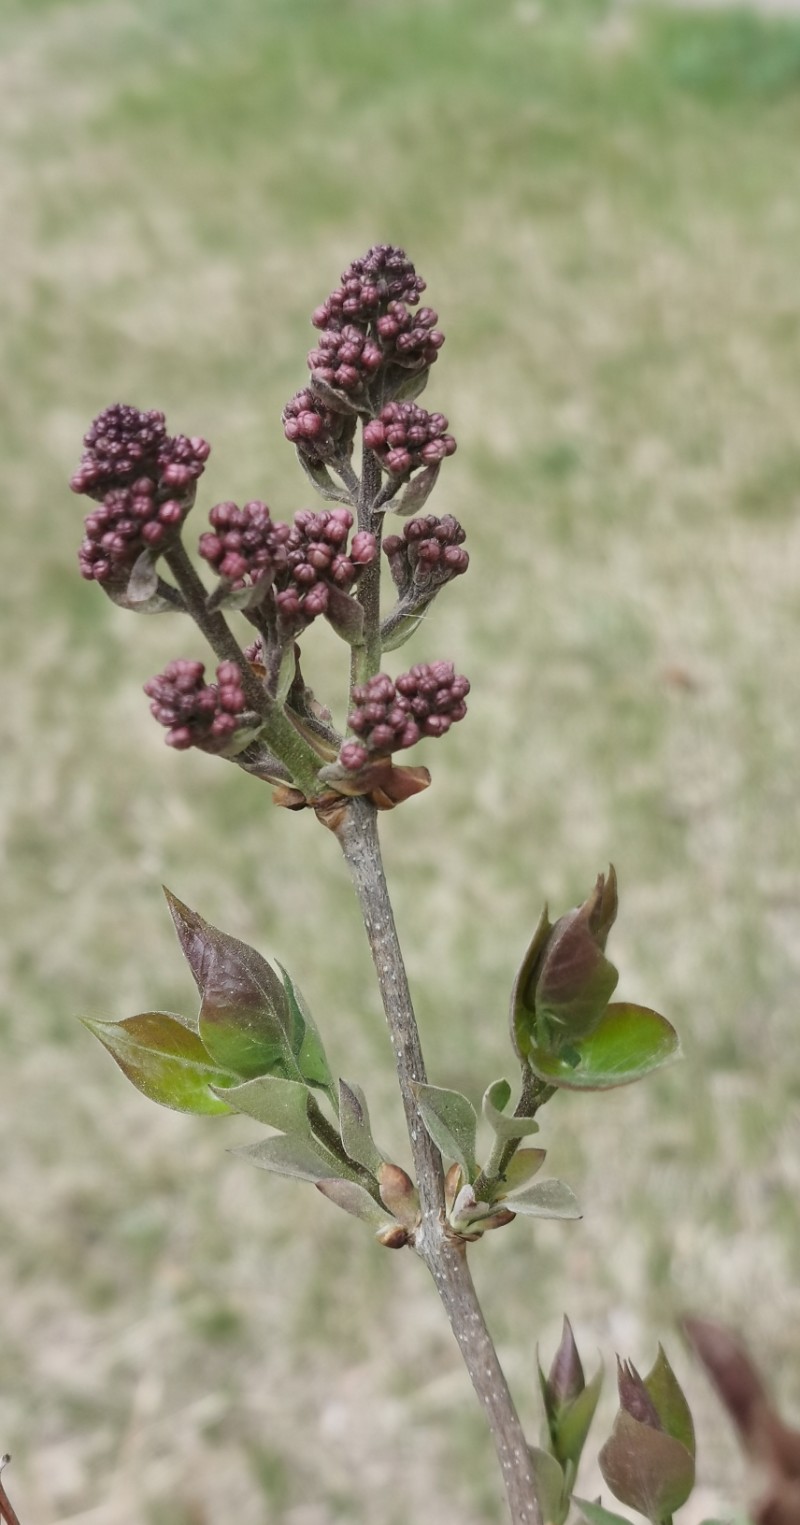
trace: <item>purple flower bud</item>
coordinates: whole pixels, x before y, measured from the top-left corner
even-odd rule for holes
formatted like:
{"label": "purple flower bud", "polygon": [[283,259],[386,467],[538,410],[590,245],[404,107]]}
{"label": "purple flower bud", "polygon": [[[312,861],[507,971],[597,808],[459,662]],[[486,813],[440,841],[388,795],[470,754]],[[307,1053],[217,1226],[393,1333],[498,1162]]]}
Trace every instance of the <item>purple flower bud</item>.
{"label": "purple flower bud", "polygon": [[371,378],[384,361],[381,348],[355,325],[349,324],[340,330],[328,328],[322,332],[317,347],[309,351],[307,363],[311,372],[336,390],[351,394],[363,392]]}
{"label": "purple flower bud", "polygon": [[240,669],[235,662],[227,661],[220,663],[216,670],[217,684],[206,685],[204,681],[204,664],[186,659],[177,659],[168,664],[163,673],[151,679],[144,686],[144,691],[151,699],[151,713],[167,730],[166,743],[174,748],[184,750],[193,746],[215,754],[226,749],[231,739],[246,721],[246,701]]}
{"label": "purple flower bud", "polygon": [[346,324],[358,324],[364,327],[394,299],[415,306],[426,284],[416,273],[413,265],[402,249],[385,244],[373,246],[365,256],[355,259],[342,274],[341,284],[312,314],[312,322],[317,329],[340,328]]}
{"label": "purple flower bud", "polygon": [[375,325],[385,356],[404,368],[419,370],[427,368],[435,362],[445,337],[435,326],[439,316],[430,308],[422,308],[414,314],[401,300],[389,304],[385,315],[377,320]]}
{"label": "purple flower bud", "polygon": [[349,553],[345,547],[354,521],[352,513],[345,507],[318,511],[302,510],[297,513],[282,548],[284,554],[275,574],[275,599],[285,639],[298,633],[314,619],[328,611],[330,587],[348,594],[366,565],[375,560],[377,549],[375,537],[368,532],[356,532]]}
{"label": "purple flower bud", "polygon": [[129,572],[144,549],[161,551],[178,533],[189,506],[170,498],[160,502],[155,484],[147,478],[139,478],[131,486],[111,488],[106,494],[101,505],[93,509],[84,522],[85,538],[79,550],[79,565],[83,577],[103,583]]}
{"label": "purple flower bud", "polygon": [[228,501],[217,504],[210,511],[209,518],[213,528],[201,536],[198,547],[200,555],[210,564],[224,582],[237,589],[271,581],[278,570],[286,565],[286,544],[290,535],[290,526],[273,521],[268,506],[259,500],[253,500],[240,508],[233,502]]}
{"label": "purple flower bud", "polygon": [[411,402],[392,402],[383,407],[378,417],[367,424],[364,430],[364,444],[376,454],[384,468],[394,476],[407,477],[414,468],[439,462],[456,451],[456,440],[447,433],[448,421],[442,414],[433,414]]}
{"label": "purple flower bud", "polygon": [[97,416],[84,437],[84,453],[79,467],[69,483],[73,491],[102,501],[110,490],[146,480],[162,488],[185,491],[202,473],[211,448],[201,437],[167,436],[164,413],[154,410],[144,412],[130,405],[114,404]]}
{"label": "purple flower bud", "polygon": [[402,534],[387,536],[383,543],[383,549],[388,558],[393,578],[401,593],[405,594],[412,586],[421,592],[433,592],[440,586],[465,572],[469,565],[469,554],[461,548],[466,535],[459,522],[451,514],[438,519],[434,514],[409,520],[403,527]]}
{"label": "purple flower bud", "polygon": [[312,467],[351,456],[356,423],[356,417],[335,412],[319,401],[309,389],[302,389],[286,405],[282,414],[285,436]]}
{"label": "purple flower bud", "polygon": [[364,751],[373,756],[387,755],[414,745],[423,735],[436,736],[445,734],[452,724],[467,714],[464,699],[469,690],[468,680],[455,674],[452,663],[437,662],[432,664],[420,664],[393,682],[386,674],[378,674],[353,690],[354,708],[348,718],[348,724],[360,739],[358,744],[344,743],[339,759],[343,766],[352,770],[364,766]]}

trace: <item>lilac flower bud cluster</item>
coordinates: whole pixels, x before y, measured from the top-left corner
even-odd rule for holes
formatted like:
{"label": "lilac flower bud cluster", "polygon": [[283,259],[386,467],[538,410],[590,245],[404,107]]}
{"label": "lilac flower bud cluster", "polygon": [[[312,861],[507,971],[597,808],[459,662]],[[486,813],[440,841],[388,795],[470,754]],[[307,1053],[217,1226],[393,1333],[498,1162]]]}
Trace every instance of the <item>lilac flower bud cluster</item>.
{"label": "lilac flower bud cluster", "polygon": [[383,353],[379,345],[360,328],[351,323],[342,328],[325,329],[320,337],[318,346],[309,352],[306,362],[314,377],[337,390],[354,393],[363,391],[383,362]]}
{"label": "lilac flower bud cluster", "polygon": [[144,684],[144,691],[152,701],[150,708],[157,721],[168,729],[166,744],[181,750],[194,746],[211,753],[224,751],[236,731],[241,728],[247,706],[239,666],[233,661],[223,661],[216,669],[217,684],[206,684],[204,678],[205,668],[203,662],[177,659],[168,664],[164,672]]}
{"label": "lilac flower bud cluster", "polygon": [[203,471],[211,448],[202,438],[168,437],[163,413],[156,411],[143,412],[129,405],[115,404],[100,413],[84,437],[84,453],[79,467],[69,483],[74,492],[87,495],[101,504],[85,518],[85,538],[78,553],[82,576],[103,583],[129,571],[145,549],[160,553],[176,535],[192,503],[189,490]]}
{"label": "lilac flower bud cluster", "polygon": [[79,467],[69,483],[73,491],[101,500],[109,490],[130,484],[145,477],[171,491],[183,491],[202,474],[210,451],[208,443],[201,438],[171,437],[166,434],[165,414],[155,410],[144,412],[130,405],[114,404],[100,413],[84,436],[85,449]]}
{"label": "lilac flower bud cluster", "polygon": [[348,718],[348,723],[358,739],[344,742],[339,755],[340,763],[350,771],[359,771],[371,757],[382,756],[412,746],[424,736],[441,736],[467,713],[465,700],[470,688],[468,679],[455,673],[453,663],[438,661],[430,664],[419,664],[393,681],[387,675],[379,673],[352,691],[355,708]]}
{"label": "lilac flower bud cluster", "polygon": [[105,583],[122,570],[130,570],[143,550],[148,548],[157,553],[174,535],[185,517],[186,505],[177,499],[169,498],[159,501],[155,486],[150,478],[144,476],[128,487],[120,487],[107,492],[102,502],[84,519],[85,536],[78,553],[81,574],[85,579]]}
{"label": "lilac flower bud cluster", "polygon": [[301,453],[311,465],[320,465],[342,456],[351,455],[356,419],[333,411],[318,400],[309,389],[302,389],[286,404],[282,414],[285,436]]}
{"label": "lilac flower bud cluster", "polygon": [[469,554],[461,548],[466,537],[464,529],[454,516],[446,515],[441,518],[430,515],[409,520],[404,526],[401,534],[387,536],[383,545],[395,583],[401,593],[405,593],[412,583],[421,588],[440,585],[465,572],[469,565]]}
{"label": "lilac flower bud cluster", "polygon": [[257,584],[265,579],[271,581],[277,569],[286,565],[286,543],[290,536],[290,528],[286,523],[273,522],[268,505],[255,499],[239,508],[234,502],[227,501],[214,505],[209,514],[212,530],[204,533],[199,540],[199,552],[223,580],[236,589]]}
{"label": "lilac flower bud cluster", "polygon": [[393,475],[401,478],[406,477],[417,467],[437,464],[456,451],[456,440],[447,432],[448,420],[443,414],[431,413],[411,402],[389,402],[381,411],[377,418],[368,423],[364,430],[364,444],[376,454],[382,466]]}
{"label": "lilac flower bud cluster", "polygon": [[341,284],[312,315],[313,326],[321,329],[341,326],[347,323],[358,323],[364,326],[391,300],[399,300],[415,306],[426,283],[416,273],[415,268],[402,249],[383,244],[374,246],[362,257],[355,259],[342,274]]}
{"label": "lilac flower bud cluster", "polygon": [[283,626],[300,631],[319,615],[327,612],[332,588],[347,594],[366,565],[375,560],[377,549],[375,536],[365,531],[356,532],[348,551],[347,541],[354,517],[346,507],[316,512],[304,510],[297,513],[285,543],[285,560],[275,576],[276,603]]}
{"label": "lilac flower bud cluster", "polygon": [[426,307],[413,314],[403,302],[391,302],[387,308],[386,314],[378,319],[375,325],[384,355],[406,369],[421,370],[430,366],[435,362],[446,337],[436,327],[438,316],[434,310]]}
{"label": "lilac flower bud cluster", "polygon": [[[341,284],[312,315],[312,322],[321,331],[318,343],[307,356],[312,377],[311,388],[329,406],[336,408],[338,402],[325,388],[344,394],[348,400],[341,409],[348,413],[348,403],[364,413],[370,410],[370,391],[376,406],[378,392],[387,398],[397,393],[404,380],[402,371],[422,371],[435,362],[445,336],[436,328],[437,314],[430,308],[415,309],[425,285],[403,250],[387,245],[376,245],[343,272]],[[313,440],[323,431],[312,419],[293,414],[283,419],[288,438]],[[383,377],[380,387],[371,387],[377,372]]]}

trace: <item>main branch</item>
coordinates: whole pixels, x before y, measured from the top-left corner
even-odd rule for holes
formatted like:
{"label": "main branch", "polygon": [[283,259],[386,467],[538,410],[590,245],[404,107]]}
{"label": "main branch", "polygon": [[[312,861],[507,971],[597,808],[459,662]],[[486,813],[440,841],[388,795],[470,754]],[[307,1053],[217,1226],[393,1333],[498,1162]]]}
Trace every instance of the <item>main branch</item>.
{"label": "main branch", "polygon": [[431,1272],[478,1397],[485,1411],[504,1479],[512,1525],[543,1525],[526,1439],[472,1282],[465,1243],[449,1231],[445,1219],[442,1160],[419,1115],[413,1087],[426,1079],[420,1039],[382,864],[375,808],[360,797],[349,804],[337,834],[354,883],[374,963],[394,1053],[422,1208],[422,1224],[414,1245]]}

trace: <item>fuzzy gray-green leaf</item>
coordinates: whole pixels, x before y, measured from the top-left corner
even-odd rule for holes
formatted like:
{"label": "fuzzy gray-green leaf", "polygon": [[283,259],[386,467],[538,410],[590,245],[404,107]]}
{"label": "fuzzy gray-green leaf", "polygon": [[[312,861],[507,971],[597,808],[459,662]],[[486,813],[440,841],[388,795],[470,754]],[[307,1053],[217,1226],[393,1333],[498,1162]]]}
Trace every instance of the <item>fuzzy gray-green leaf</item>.
{"label": "fuzzy gray-green leaf", "polygon": [[469,1182],[474,1180],[477,1174],[476,1147],[477,1116],[470,1102],[461,1093],[417,1082],[413,1087],[420,1113],[429,1135],[444,1155],[460,1164]]}

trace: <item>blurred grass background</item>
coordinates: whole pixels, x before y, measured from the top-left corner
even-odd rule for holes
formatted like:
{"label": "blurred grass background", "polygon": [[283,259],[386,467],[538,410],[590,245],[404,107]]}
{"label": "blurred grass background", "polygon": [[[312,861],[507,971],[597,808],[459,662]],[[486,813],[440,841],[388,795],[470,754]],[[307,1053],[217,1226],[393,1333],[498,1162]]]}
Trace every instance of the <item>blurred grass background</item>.
{"label": "blurred grass background", "polygon": [[[282,518],[309,500],[278,416],[304,378],[310,314],[352,256],[385,239],[409,249],[448,336],[425,400],[446,412],[460,443],[434,502],[466,524],[473,565],[391,667],[447,655],[474,683],[469,721],[419,757],[434,769],[433,789],[384,822],[385,849],[433,1080],[471,1093],[513,1068],[506,1032],[507,991],[543,899],[559,912],[580,899],[611,857],[621,877],[622,911],[613,946],[623,995],[661,1007],[681,1029],[687,1062],[652,1082],[608,1097],[561,1098],[548,1110],[542,1141],[586,1205],[582,1224],[518,1226],[475,1248],[474,1272],[527,1424],[536,1433],[535,1341],[549,1359],[566,1309],[592,1366],[599,1346],[609,1367],[604,1416],[613,1414],[613,1350],[648,1366],[662,1337],[699,1414],[701,1487],[686,1521],[739,1505],[740,1474],[724,1422],[680,1347],[673,1320],[684,1309],[721,1315],[748,1331],[790,1412],[800,1407],[798,917],[797,821],[800,435],[800,22],[737,11],[651,9],[604,0],[226,0],[6,0],[0,11],[3,642],[3,924],[0,1440],[16,1456],[9,1486],[25,1525],[236,1525],[502,1521],[504,1506],[491,1448],[433,1291],[413,1256],[387,1255],[311,1190],[249,1170],[224,1150],[254,1136],[245,1121],[195,1121],[149,1107],[73,1018],[194,1004],[159,890],[161,880],[208,918],[286,962],[310,999],[337,1070],[367,1086],[382,1141],[403,1148],[389,1049],[343,864],[313,820],[270,809],[268,789],[204,757],[168,752],[140,686],[173,655],[205,655],[189,629],[120,614],[76,573],[82,507],[65,489],[88,421],[112,399],[165,409],[172,430],[207,435],[214,447],[196,515],[219,498],[264,496]],[[316,629],[306,646],[317,692],[343,700],[343,649]]]}

